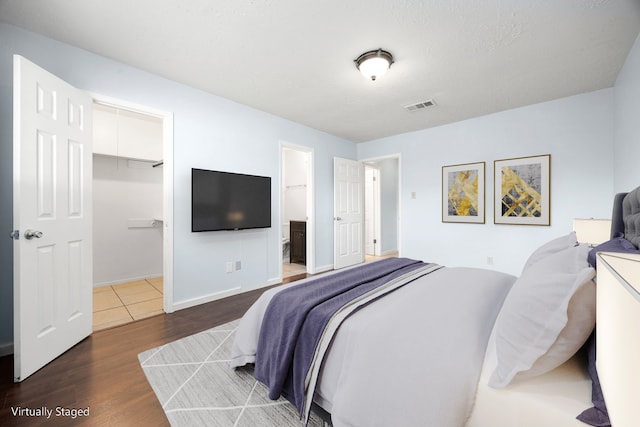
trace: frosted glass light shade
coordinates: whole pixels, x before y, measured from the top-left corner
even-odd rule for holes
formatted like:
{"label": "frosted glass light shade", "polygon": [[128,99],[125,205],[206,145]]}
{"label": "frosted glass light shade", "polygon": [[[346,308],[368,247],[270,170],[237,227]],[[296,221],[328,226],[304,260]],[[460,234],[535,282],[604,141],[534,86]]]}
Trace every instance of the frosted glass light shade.
{"label": "frosted glass light shade", "polygon": [[362,74],[367,78],[373,81],[385,74],[393,62],[393,58],[391,54],[380,49],[363,53],[355,61],[356,65]]}

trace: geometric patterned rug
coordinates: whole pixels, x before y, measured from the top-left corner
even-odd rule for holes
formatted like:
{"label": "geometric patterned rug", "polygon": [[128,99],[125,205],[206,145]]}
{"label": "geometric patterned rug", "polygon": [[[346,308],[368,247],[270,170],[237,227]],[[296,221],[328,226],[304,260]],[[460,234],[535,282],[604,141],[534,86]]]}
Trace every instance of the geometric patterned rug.
{"label": "geometric patterned rug", "polygon": [[[294,407],[284,397],[274,401],[268,398],[268,391],[265,386],[254,379],[252,367],[233,369],[229,366],[229,356],[239,319],[139,354],[138,358],[149,382],[162,406],[171,425],[177,427],[187,426],[250,427],[262,426],[297,427],[304,425]],[[324,425],[322,419],[312,411],[308,425],[312,427],[320,427]]]}

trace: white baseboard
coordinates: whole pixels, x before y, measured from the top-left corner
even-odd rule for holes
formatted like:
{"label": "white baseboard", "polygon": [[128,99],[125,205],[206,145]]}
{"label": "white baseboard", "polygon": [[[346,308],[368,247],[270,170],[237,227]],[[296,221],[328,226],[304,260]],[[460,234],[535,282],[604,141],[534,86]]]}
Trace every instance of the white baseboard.
{"label": "white baseboard", "polygon": [[0,357],[10,355],[14,353],[13,344],[14,343],[3,343],[5,344],[0,344]]}
{"label": "white baseboard", "polygon": [[313,274],[317,274],[322,273],[333,270],[334,268],[333,264],[329,264],[329,265],[322,266],[320,267],[316,267],[314,272],[313,273]]}
{"label": "white baseboard", "polygon": [[282,282],[281,278],[272,278],[267,281],[267,283],[260,285],[259,285],[252,289],[259,289],[265,287],[275,285],[283,283]]}
{"label": "white baseboard", "polygon": [[175,302],[172,306],[172,312],[196,306],[202,304],[214,301],[231,296],[257,289],[281,283],[281,279],[271,279],[266,283],[262,284],[249,289],[244,289],[241,287],[236,287],[222,291],[196,298]]}
{"label": "white baseboard", "polygon": [[174,311],[188,308],[192,307],[224,298],[241,293],[243,289],[240,287],[235,287],[224,291],[218,292],[200,297],[175,302],[172,306]]}
{"label": "white baseboard", "polygon": [[93,288],[103,287],[104,286],[108,286],[137,281],[154,278],[164,276],[160,272],[159,274],[143,276],[116,280],[112,281],[100,282],[93,284]]}

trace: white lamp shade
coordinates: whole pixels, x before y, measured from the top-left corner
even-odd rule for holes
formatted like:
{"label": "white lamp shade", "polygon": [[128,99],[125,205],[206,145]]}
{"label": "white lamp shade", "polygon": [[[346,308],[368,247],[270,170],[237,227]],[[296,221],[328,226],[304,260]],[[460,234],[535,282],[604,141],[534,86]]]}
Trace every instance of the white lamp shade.
{"label": "white lamp shade", "polygon": [[354,60],[356,65],[359,70],[366,78],[374,81],[381,76],[386,73],[393,62],[393,58],[392,54],[381,49],[369,51],[364,53]]}
{"label": "white lamp shade", "polygon": [[359,69],[364,76],[369,79],[374,80],[384,75],[389,68],[390,65],[387,59],[382,57],[373,57],[366,60],[360,64]]}
{"label": "white lamp shade", "polygon": [[611,220],[607,219],[595,219],[592,218],[588,219],[573,219],[573,229],[576,233],[578,242],[582,243],[586,243],[592,246],[596,246],[606,241],[610,240]]}

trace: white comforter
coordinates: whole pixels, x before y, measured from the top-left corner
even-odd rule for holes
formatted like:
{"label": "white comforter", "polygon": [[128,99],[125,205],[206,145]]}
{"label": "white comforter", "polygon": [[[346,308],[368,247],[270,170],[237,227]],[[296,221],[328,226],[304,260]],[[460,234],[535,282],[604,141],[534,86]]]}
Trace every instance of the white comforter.
{"label": "white comforter", "polygon": [[[333,426],[417,426],[462,427],[470,414],[488,340],[496,317],[515,277],[495,271],[467,268],[443,268],[417,280],[351,315],[340,327],[325,358],[313,400],[331,413]],[[281,288],[275,288],[264,293],[241,320],[231,355],[233,368],[254,362],[262,317],[271,297]]]}

